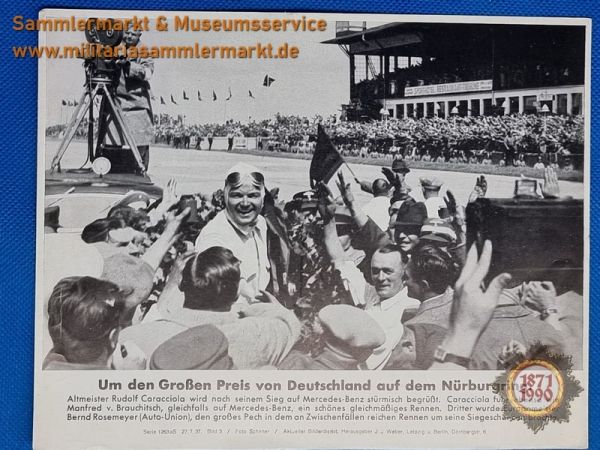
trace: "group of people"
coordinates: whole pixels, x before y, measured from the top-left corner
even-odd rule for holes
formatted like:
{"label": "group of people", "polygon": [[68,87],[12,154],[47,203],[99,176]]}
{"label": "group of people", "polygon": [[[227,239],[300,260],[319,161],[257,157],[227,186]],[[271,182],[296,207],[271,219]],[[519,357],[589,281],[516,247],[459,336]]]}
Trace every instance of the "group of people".
{"label": "group of people", "polygon": [[[343,156],[378,158],[384,157],[393,158],[399,157],[414,161],[431,161],[453,163],[508,165],[533,167],[541,156],[544,166],[555,164],[554,168],[564,168],[571,169],[576,166],[583,149],[583,118],[578,116],[551,116],[544,118],[533,115],[458,117],[448,119],[437,117],[416,119],[412,118],[366,123],[327,120],[325,124],[332,140]],[[274,119],[248,124],[233,122],[223,125],[188,126],[176,123],[157,125],[155,140],[179,148],[192,148],[203,150],[212,150],[214,137],[256,137],[258,149],[295,153],[313,151],[316,138],[316,126],[323,120],[279,116]]]}
{"label": "group of people", "polygon": [[[526,356],[533,346],[542,345],[558,353],[572,355],[576,367],[581,367],[582,299],[578,283],[559,285],[543,279],[511,286],[509,273],[498,275],[482,287],[491,262],[492,243],[466,248],[465,205],[458,205],[451,192],[442,197],[443,179],[421,179],[419,188],[406,185],[405,176],[411,169],[399,159],[376,180],[347,180],[339,172],[334,191],[323,182],[284,201],[260,168],[239,162],[224,174],[224,186],[210,197],[199,195],[178,196],[176,182],[170,181],[159,204],[140,193],[130,194],[82,230],[80,248],[69,248],[80,257],[76,269],[57,280],[46,299],[47,337],[53,344],[44,362],[45,369],[358,369],[362,370],[451,368],[466,369],[497,369]],[[556,198],[560,195],[555,171],[546,168],[543,196]],[[487,183],[483,176],[477,178],[469,202],[486,195]],[[367,205],[358,204],[353,193],[358,188],[373,195]],[[46,264],[63,269],[53,252],[47,250]],[[419,202],[410,194],[420,188],[425,200]],[[98,262],[94,273],[91,260]]]}

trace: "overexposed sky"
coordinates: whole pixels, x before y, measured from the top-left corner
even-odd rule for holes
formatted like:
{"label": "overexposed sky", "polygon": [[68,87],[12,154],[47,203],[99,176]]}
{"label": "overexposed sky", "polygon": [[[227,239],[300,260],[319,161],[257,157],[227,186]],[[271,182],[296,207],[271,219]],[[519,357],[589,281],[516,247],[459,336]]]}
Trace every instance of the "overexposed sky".
{"label": "overexposed sky", "polygon": [[[153,30],[143,33],[141,43],[148,46],[173,45],[192,45],[195,41],[202,45],[251,45],[272,43],[274,47],[286,42],[299,48],[301,54],[295,59],[156,59],[154,75],[151,81],[154,111],[174,115],[185,114],[187,123],[223,122],[226,118],[247,121],[250,115],[254,120],[271,117],[277,112],[311,117],[317,114],[326,115],[339,113],[340,105],[349,101],[349,65],[347,56],[335,45],[326,45],[319,42],[335,37],[335,21],[328,20],[327,30],[322,32],[194,32],[160,32]],[[84,75],[82,61],[75,59],[48,59],[46,63],[47,125],[65,122],[74,108],[61,107],[61,99],[78,99],[83,91]],[[83,32],[46,32],[46,45],[78,45],[85,41]],[[291,14],[234,13],[192,13],[199,18],[290,18]],[[268,88],[261,86],[266,73],[276,81]],[[191,100],[185,102],[181,96],[184,89]],[[225,102],[230,86],[232,93],[231,101]],[[212,102],[212,90],[218,95],[218,101]],[[319,19],[319,13],[303,15]],[[200,90],[203,102],[197,100],[197,90]],[[155,23],[150,13],[144,13],[151,17],[150,24],[153,28]],[[160,95],[168,104],[160,106]],[[171,93],[178,105],[171,104]],[[249,97],[248,90],[252,91],[255,100]]]}

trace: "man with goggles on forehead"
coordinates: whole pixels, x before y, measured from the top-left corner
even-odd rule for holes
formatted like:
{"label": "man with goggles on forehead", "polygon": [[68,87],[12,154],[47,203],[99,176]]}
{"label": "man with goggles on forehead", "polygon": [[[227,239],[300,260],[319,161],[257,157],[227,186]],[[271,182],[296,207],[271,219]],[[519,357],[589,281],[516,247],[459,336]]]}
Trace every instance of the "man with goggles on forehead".
{"label": "man with goggles on forehead", "polygon": [[240,296],[252,301],[256,295],[266,288],[270,280],[270,266],[267,250],[267,226],[265,218],[260,215],[264,202],[264,176],[256,167],[243,163],[238,163],[227,172],[225,182],[224,193],[226,209],[220,212],[203,228],[196,241],[195,248],[197,252],[201,252],[211,247],[220,246],[231,250],[236,258],[240,260],[241,279],[239,292]]}

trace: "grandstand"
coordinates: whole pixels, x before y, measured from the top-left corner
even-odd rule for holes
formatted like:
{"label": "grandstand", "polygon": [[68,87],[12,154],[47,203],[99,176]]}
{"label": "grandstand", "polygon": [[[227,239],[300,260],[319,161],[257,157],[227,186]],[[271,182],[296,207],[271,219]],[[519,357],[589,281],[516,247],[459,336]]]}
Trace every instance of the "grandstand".
{"label": "grandstand", "polygon": [[410,118],[520,114],[536,114],[583,115],[585,43],[585,30],[584,26],[462,24],[458,23],[392,23],[368,28],[366,23],[336,22],[336,37],[323,43],[339,45],[349,58],[350,88],[350,103],[342,107],[347,120],[379,118]]}

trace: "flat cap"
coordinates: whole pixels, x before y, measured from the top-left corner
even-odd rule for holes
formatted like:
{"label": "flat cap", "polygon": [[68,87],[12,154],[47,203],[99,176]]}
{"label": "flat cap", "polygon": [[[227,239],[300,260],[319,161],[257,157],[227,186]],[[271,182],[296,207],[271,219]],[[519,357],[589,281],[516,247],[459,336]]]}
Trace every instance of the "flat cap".
{"label": "flat cap", "polygon": [[300,210],[306,210],[317,209],[317,201],[318,203],[316,192],[313,190],[307,190],[296,193],[293,197],[293,201],[298,202]]}
{"label": "flat cap", "polygon": [[332,346],[337,347],[353,355],[357,355],[364,354],[365,350],[372,350],[384,344],[386,339],[384,332],[376,321],[367,313],[363,310],[353,306],[347,305],[328,305],[320,310],[318,314],[321,324],[325,333],[326,342]]}
{"label": "flat cap", "polygon": [[420,177],[420,182],[423,189],[432,190],[439,190],[443,184],[443,182],[437,178],[433,178],[429,179],[429,178],[422,177],[421,179]]}
{"label": "flat cap", "polygon": [[214,325],[204,325],[191,328],[172,337],[158,347],[152,355],[149,366],[151,370],[228,370],[233,368],[233,363],[228,354],[228,341],[224,334]]}
{"label": "flat cap", "polygon": [[445,243],[451,243],[456,242],[457,238],[456,232],[448,221],[440,218],[430,218],[425,220],[421,229],[420,238],[427,240]]}

